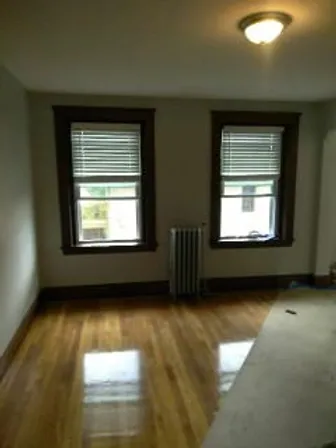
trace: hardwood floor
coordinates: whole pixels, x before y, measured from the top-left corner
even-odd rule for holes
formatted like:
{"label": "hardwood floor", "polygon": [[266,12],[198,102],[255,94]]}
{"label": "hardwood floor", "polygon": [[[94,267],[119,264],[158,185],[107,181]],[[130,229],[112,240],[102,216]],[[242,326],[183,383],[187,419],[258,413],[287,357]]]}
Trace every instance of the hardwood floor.
{"label": "hardwood floor", "polygon": [[85,448],[130,447],[195,448],[200,447],[218,406],[220,395],[226,393],[243,361],[267,314],[276,293],[261,293],[231,294],[226,297],[206,299],[201,303],[186,305],[173,305],[160,299],[121,301],[86,301],[49,304],[39,311],[11,366],[0,385],[0,448]]}

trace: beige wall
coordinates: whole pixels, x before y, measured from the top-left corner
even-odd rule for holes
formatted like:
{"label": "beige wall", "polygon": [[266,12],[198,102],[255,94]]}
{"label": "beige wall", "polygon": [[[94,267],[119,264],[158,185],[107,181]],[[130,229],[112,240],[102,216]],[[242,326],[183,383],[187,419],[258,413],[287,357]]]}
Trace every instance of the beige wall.
{"label": "beige wall", "polygon": [[0,356],[1,356],[21,321],[25,313],[35,298],[38,290],[37,277],[37,269],[31,175],[31,162],[30,157],[26,94],[21,86],[4,68],[0,67],[0,230]]}
{"label": "beige wall", "polygon": [[336,130],[328,132],[323,144],[323,150],[321,173],[321,179],[318,222],[318,226],[316,250],[316,257],[315,274],[318,276],[328,275],[331,263],[336,261],[336,199],[335,195],[336,189],[336,178],[335,174],[336,158]]}
{"label": "beige wall", "polygon": [[336,161],[336,101],[331,101],[326,104],[323,104],[320,110],[320,116],[323,117],[323,134],[321,140],[323,141],[321,158],[322,158],[320,177],[320,183],[318,228],[316,246],[316,255],[315,274],[318,276],[324,276],[329,274],[331,264],[336,262],[336,177],[335,173]]}
{"label": "beige wall", "polygon": [[[320,137],[316,109],[314,105],[295,103],[267,103],[180,99],[159,99],[79,96],[30,93],[31,129],[36,197],[41,281],[44,286],[161,280],[168,278],[168,229],[175,224],[192,224],[209,223],[210,145],[210,110],[234,109],[299,111],[303,113],[300,132],[295,229],[295,244],[290,248],[210,250],[206,242],[205,261],[205,272],[207,277],[239,276],[314,272],[315,254],[317,187],[320,159]],[[159,246],[155,253],[67,256],[62,256],[61,249],[53,120],[51,106],[56,104],[137,107],[156,107],[156,175],[157,197],[157,235]]]}

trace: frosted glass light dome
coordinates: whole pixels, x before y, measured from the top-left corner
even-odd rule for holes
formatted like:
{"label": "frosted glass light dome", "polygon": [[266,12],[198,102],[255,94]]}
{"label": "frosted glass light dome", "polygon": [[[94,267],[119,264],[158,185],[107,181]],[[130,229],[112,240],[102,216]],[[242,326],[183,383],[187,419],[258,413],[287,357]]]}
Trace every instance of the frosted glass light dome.
{"label": "frosted glass light dome", "polygon": [[289,15],[277,12],[267,12],[263,13],[257,13],[246,17],[239,22],[239,27],[244,33],[247,39],[252,43],[261,45],[270,43],[277,39],[286,27],[291,23],[292,19]]}

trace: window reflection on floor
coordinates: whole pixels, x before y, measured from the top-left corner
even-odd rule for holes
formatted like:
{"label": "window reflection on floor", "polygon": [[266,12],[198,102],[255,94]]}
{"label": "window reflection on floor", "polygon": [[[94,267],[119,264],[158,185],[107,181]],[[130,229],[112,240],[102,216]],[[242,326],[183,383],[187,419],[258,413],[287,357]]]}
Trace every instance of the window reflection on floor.
{"label": "window reflection on floor", "polygon": [[223,343],[219,345],[218,350],[219,363],[218,367],[219,381],[219,392],[222,393],[227,392],[232,386],[239,371],[242,367],[254,343],[255,339],[251,339],[249,340],[241,341],[237,342]]}
{"label": "window reflection on floor", "polygon": [[140,406],[139,402],[141,398],[140,383],[141,378],[140,365],[140,353],[136,349],[135,350],[121,351],[97,353],[88,353],[84,355],[84,419],[85,431],[90,438],[125,437],[135,436],[140,431]]}

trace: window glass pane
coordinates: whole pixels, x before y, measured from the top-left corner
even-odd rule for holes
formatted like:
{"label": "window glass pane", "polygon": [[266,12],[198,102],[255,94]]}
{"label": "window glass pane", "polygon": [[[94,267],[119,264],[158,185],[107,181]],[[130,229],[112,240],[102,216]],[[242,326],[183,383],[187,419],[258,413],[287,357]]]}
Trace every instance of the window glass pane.
{"label": "window glass pane", "polygon": [[132,241],[140,239],[139,218],[139,199],[113,199],[111,200],[80,200],[77,202],[78,230],[79,242],[85,242],[124,241]]}
{"label": "window glass pane", "polygon": [[274,194],[276,182],[272,179],[268,180],[253,180],[245,179],[247,180],[234,181],[230,181],[222,180],[222,196],[251,195],[261,195]]}
{"label": "window glass pane", "polygon": [[100,198],[111,197],[120,198],[118,197],[130,198],[138,196],[139,188],[139,182],[116,182],[114,183],[81,183],[77,184],[78,194],[79,198]]}
{"label": "window glass pane", "polygon": [[242,199],[242,211],[245,212],[254,212],[255,206],[255,198],[253,197],[256,193],[256,186],[250,185],[244,185],[242,191],[244,197]]}
{"label": "window glass pane", "polygon": [[245,239],[270,238],[275,236],[275,217],[276,201],[275,197],[253,197],[253,206],[249,203],[249,210],[245,209],[243,201],[248,198],[242,196],[240,197],[221,197],[221,211],[220,238],[237,239]]}
{"label": "window glass pane", "polygon": [[119,197],[135,197],[140,194],[139,193],[139,183],[122,183],[118,184],[114,184],[110,186],[109,191],[109,195],[116,198]]}

